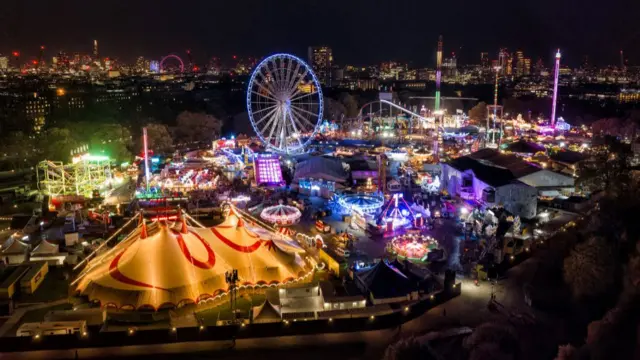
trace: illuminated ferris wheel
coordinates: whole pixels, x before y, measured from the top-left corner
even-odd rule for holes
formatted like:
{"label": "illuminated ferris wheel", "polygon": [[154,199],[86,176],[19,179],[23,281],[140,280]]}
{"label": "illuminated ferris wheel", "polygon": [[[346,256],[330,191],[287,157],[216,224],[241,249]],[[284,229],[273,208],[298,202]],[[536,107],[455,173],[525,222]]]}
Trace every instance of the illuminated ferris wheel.
{"label": "illuminated ferris wheel", "polygon": [[258,64],[251,76],[247,91],[247,107],[250,121],[256,133],[267,147],[274,151],[281,153],[298,153],[303,151],[307,144],[311,141],[318,130],[322,119],[323,107],[323,98],[321,89],[318,79],[308,65],[298,57],[287,54],[276,54],[268,57]]}

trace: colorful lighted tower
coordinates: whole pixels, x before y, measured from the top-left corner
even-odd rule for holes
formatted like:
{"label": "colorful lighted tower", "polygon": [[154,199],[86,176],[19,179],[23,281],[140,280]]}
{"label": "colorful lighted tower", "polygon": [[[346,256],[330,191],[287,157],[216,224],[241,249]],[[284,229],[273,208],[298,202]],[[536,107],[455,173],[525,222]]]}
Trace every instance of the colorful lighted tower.
{"label": "colorful lighted tower", "polygon": [[557,98],[558,84],[560,65],[561,54],[559,48],[555,57],[555,64],[554,81],[553,96],[552,103],[551,124],[552,128],[555,124],[556,116],[556,108]]}
{"label": "colorful lighted tower", "polygon": [[148,150],[148,144],[147,129],[145,126],[143,129],[143,142],[144,160],[145,182],[145,188],[148,193],[149,190],[150,173],[149,169]]}
{"label": "colorful lighted tower", "polygon": [[[500,67],[496,67],[496,72],[494,90],[494,95],[493,116],[493,124],[492,139],[492,143],[495,144],[495,124],[497,119],[498,97],[499,77]],[[488,131],[488,126],[487,128],[487,133]]]}
{"label": "colorful lighted tower", "polygon": [[440,108],[440,96],[441,74],[442,57],[443,45],[443,39],[441,35],[440,35],[438,40],[438,44],[436,64],[436,87],[435,106],[434,111],[438,111]]}

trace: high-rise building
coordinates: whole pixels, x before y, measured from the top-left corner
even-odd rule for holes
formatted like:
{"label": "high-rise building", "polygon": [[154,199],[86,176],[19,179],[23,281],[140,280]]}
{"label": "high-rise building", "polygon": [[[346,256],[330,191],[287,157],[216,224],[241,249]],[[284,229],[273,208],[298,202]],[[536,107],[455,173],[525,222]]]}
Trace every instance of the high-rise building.
{"label": "high-rise building", "polygon": [[505,75],[509,76],[513,75],[513,59],[510,55],[506,60],[506,68]]}
{"label": "high-rise building", "polygon": [[93,60],[95,61],[99,60],[98,43],[97,39],[96,41],[95,39],[93,42]]}
{"label": "high-rise building", "polygon": [[542,72],[545,71],[545,67],[543,62],[541,58],[538,58],[538,59],[534,67],[534,75],[538,75],[537,76],[541,75]]}
{"label": "high-rise building", "polygon": [[160,68],[159,61],[155,60],[151,60],[150,62],[149,71],[153,73],[158,73],[160,72]]}
{"label": "high-rise building", "polygon": [[313,69],[317,76],[319,81],[324,85],[331,86],[331,72],[333,63],[332,48],[325,46],[310,46],[308,49],[308,60],[310,65]]}
{"label": "high-rise building", "polygon": [[450,58],[445,58],[443,61],[442,66],[444,73],[448,76],[455,76],[457,72],[456,70],[457,68],[457,59],[454,52]]}
{"label": "high-rise building", "polygon": [[480,55],[480,63],[482,68],[485,69],[489,67],[489,56],[488,52],[481,52]]}
{"label": "high-rise building", "polygon": [[40,48],[37,65],[37,69],[40,69],[44,67],[44,53],[45,47],[43,44]]}
{"label": "high-rise building", "polygon": [[519,76],[523,76],[524,74],[524,70],[525,66],[524,61],[524,55],[523,51],[519,50],[520,51],[516,51],[515,55],[516,61],[516,75]]}
{"label": "high-rise building", "polygon": [[135,67],[135,72],[138,73],[145,73],[149,68],[145,66],[145,64],[146,62],[144,57],[143,56],[139,56],[136,60]]}
{"label": "high-rise building", "polygon": [[501,67],[501,71],[504,73],[506,71],[507,63],[508,53],[506,48],[501,48],[499,52],[498,61],[498,66]]}
{"label": "high-rise building", "polygon": [[0,56],[0,71],[7,71],[9,66],[9,58],[6,56]]}
{"label": "high-rise building", "polygon": [[19,70],[21,66],[20,57],[20,52],[18,51],[13,51],[12,54],[11,63],[11,67],[14,69]]}
{"label": "high-rise building", "polygon": [[524,58],[523,61],[524,64],[523,75],[527,76],[531,74],[531,58]]}

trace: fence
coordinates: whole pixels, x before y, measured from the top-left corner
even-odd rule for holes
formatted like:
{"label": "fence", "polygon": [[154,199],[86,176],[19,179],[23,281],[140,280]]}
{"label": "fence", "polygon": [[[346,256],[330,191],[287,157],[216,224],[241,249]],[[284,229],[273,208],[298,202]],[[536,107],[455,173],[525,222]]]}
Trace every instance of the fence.
{"label": "fence", "polygon": [[420,316],[430,309],[447,301],[461,294],[461,284],[455,284],[452,289],[445,289],[411,305],[397,309],[392,313],[378,316],[374,315],[363,317],[326,319],[299,321],[289,321],[285,320],[281,322],[240,325],[192,327],[174,328],[170,329],[134,330],[119,332],[101,332],[97,329],[90,328],[87,333],[72,335],[59,335],[32,337],[6,337],[0,338],[0,352],[16,352],[46,350],[61,350],[87,348],[115,347],[205,341],[221,341],[225,340],[302,335],[310,335],[326,333],[360,332],[386,329],[396,327]]}

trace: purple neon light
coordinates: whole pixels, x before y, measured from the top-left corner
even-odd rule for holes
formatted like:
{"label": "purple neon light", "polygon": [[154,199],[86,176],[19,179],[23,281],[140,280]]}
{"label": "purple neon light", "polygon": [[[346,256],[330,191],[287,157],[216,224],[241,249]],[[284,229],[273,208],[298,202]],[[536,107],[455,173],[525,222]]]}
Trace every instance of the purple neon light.
{"label": "purple neon light", "polygon": [[551,125],[552,127],[555,125],[556,115],[557,91],[558,89],[558,84],[560,65],[561,54],[559,48],[556,54],[555,68],[554,81],[553,97],[552,104]]}
{"label": "purple neon light", "polygon": [[279,159],[275,158],[258,157],[255,162],[256,167],[255,171],[256,181],[257,184],[277,184],[283,182],[282,172],[280,164]]}

